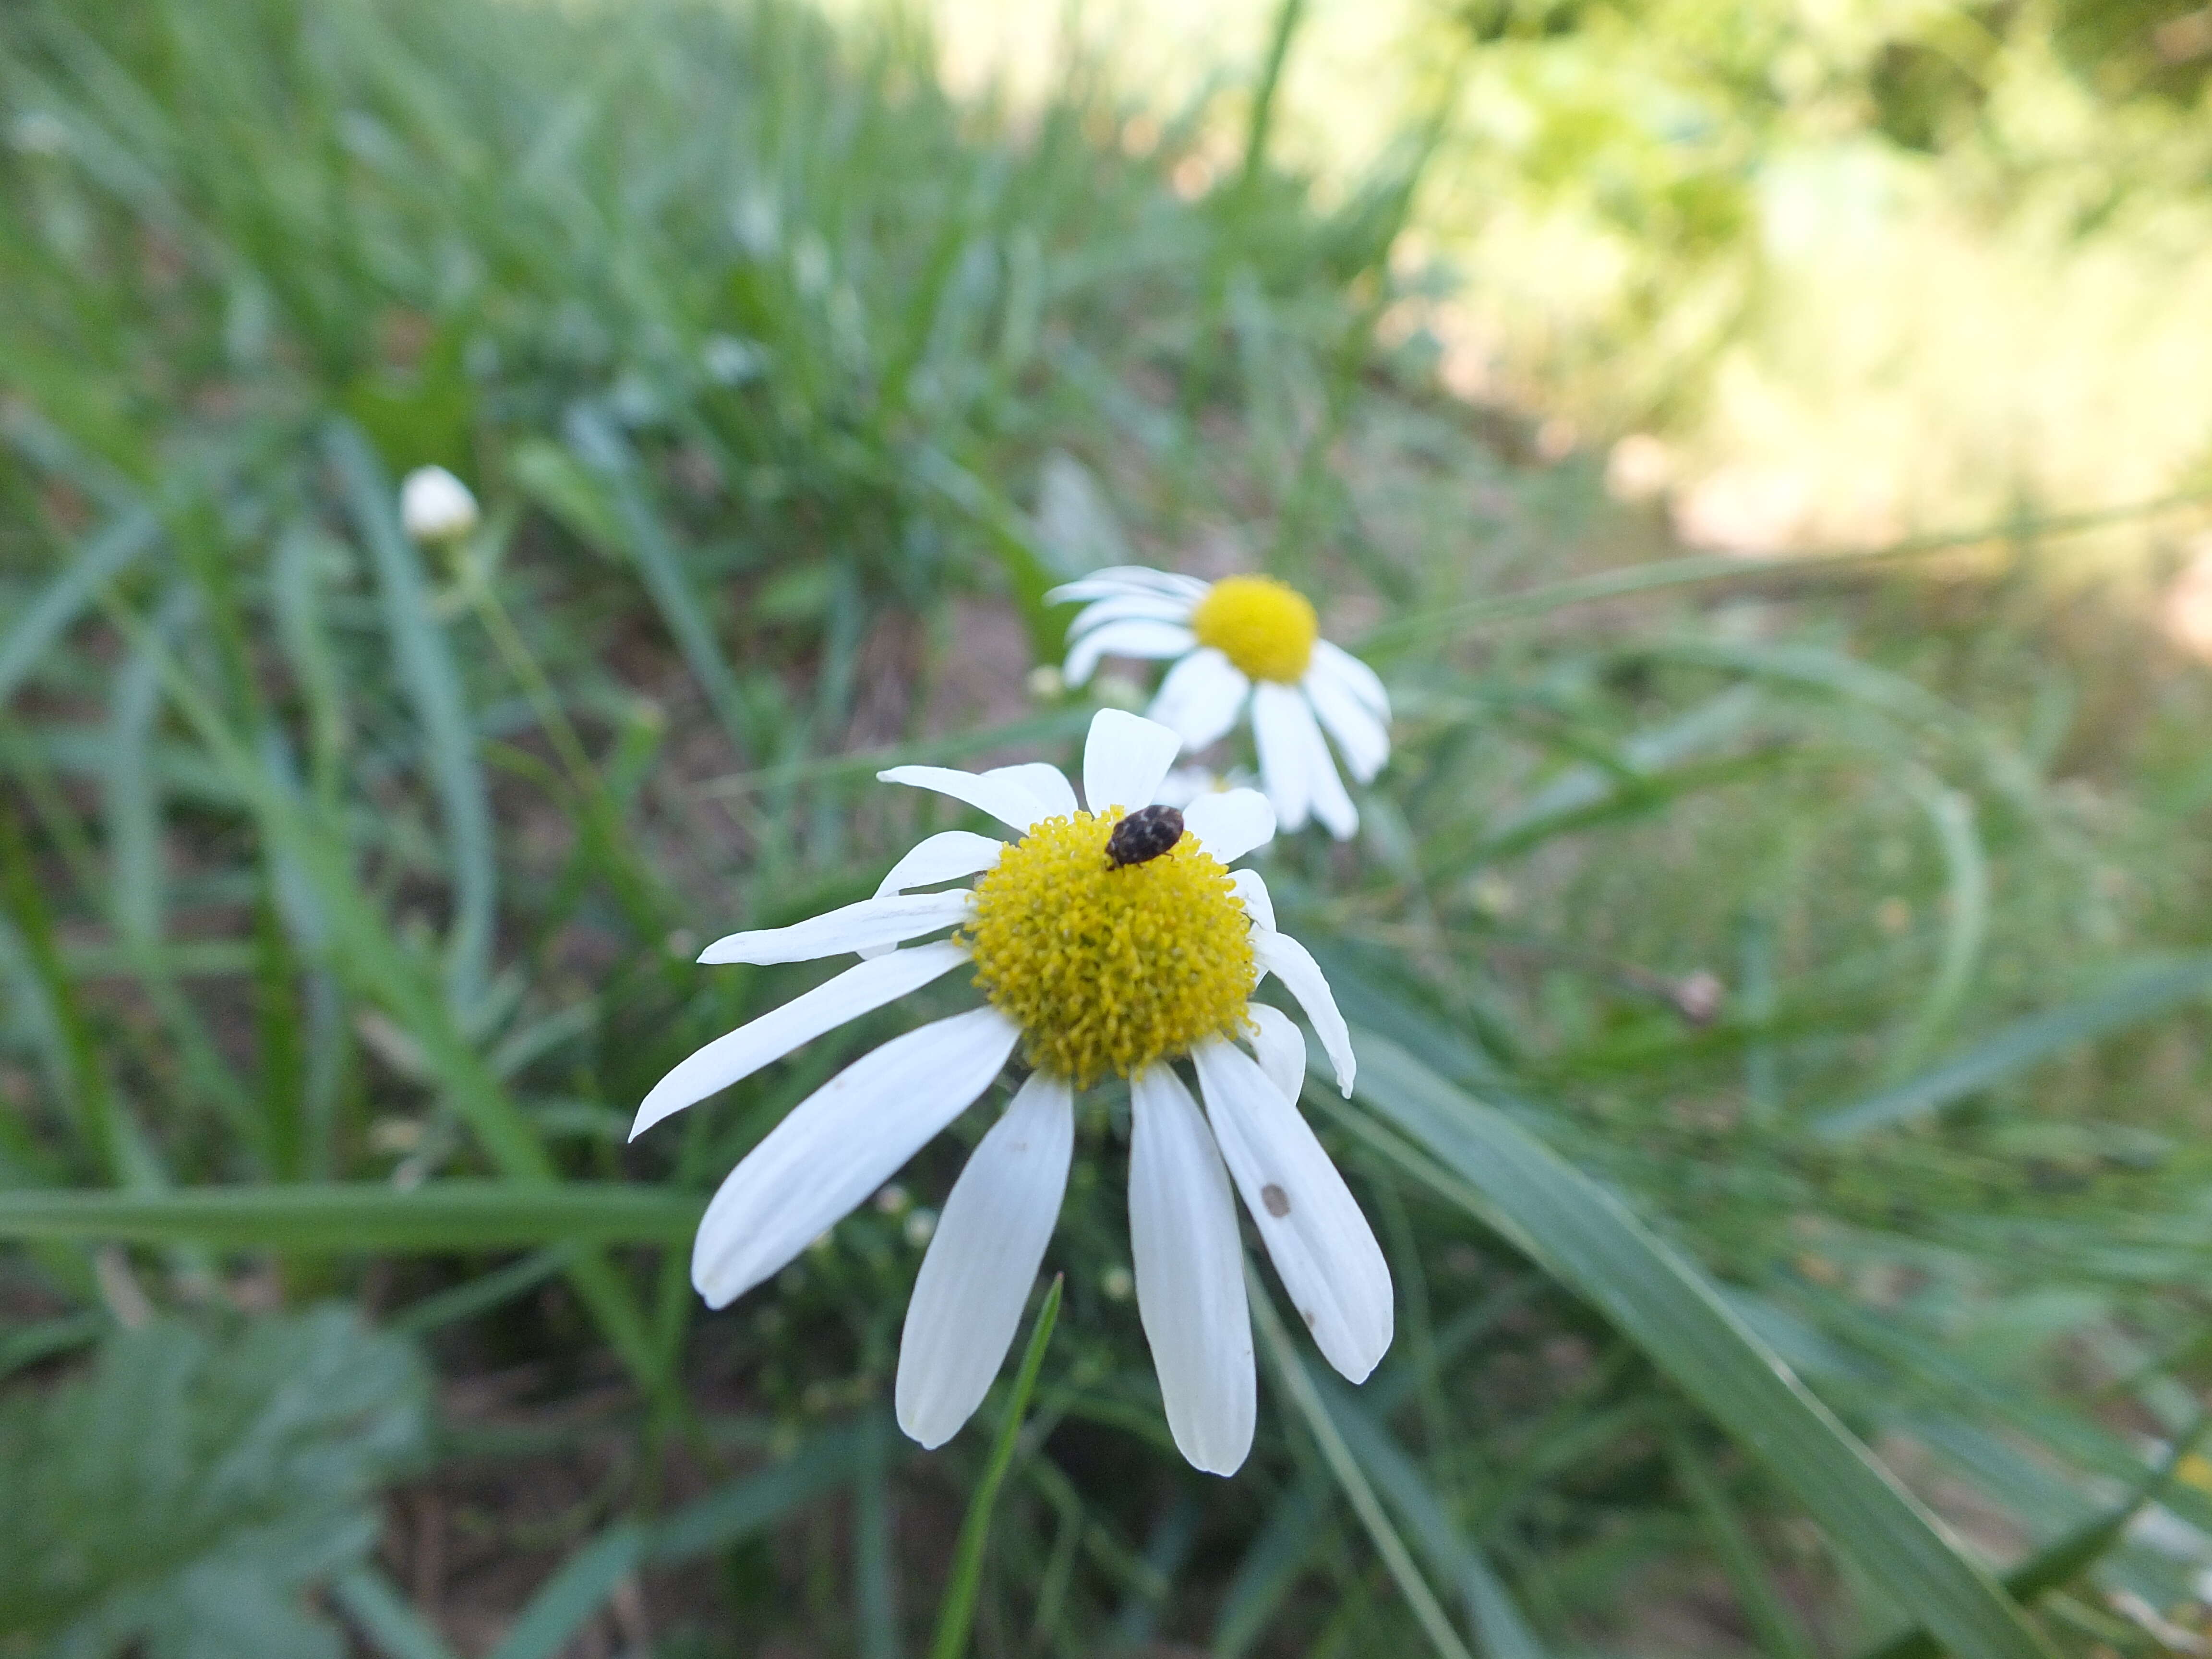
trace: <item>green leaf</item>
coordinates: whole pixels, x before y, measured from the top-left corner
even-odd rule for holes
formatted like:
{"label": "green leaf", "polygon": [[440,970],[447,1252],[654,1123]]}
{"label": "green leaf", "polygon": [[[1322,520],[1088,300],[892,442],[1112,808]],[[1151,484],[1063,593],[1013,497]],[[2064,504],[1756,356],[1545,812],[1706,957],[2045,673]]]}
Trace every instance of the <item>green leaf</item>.
{"label": "green leaf", "polygon": [[679,1243],[690,1238],[703,1210],[703,1200],[686,1194],[643,1185],[514,1182],[455,1180],[402,1189],[374,1182],[198,1188],[150,1192],[19,1190],[0,1193],[0,1237],[280,1248],[289,1250],[396,1250],[444,1252],[554,1243]]}
{"label": "green leaf", "polygon": [[46,1640],[70,1654],[108,1656],[135,1642],[155,1659],[339,1659],[339,1633],[306,1601],[306,1590],[364,1562],[381,1524],[374,1501],[379,1486],[425,1443],[425,1381],[411,1346],[333,1308],[256,1325],[223,1343],[180,1322],[160,1322],[108,1340],[90,1376],[44,1395],[21,1395],[0,1405],[0,1637]]}
{"label": "green leaf", "polygon": [[[1990,1576],[1947,1540],[1939,1523],[1741,1320],[1698,1269],[1645,1228],[1612,1191],[1581,1173],[1497,1109],[1470,1097],[1386,1038],[1355,1031],[1361,1064],[1358,1098],[1442,1163],[1452,1196],[1574,1292],[1589,1301],[1723,1428],[1765,1463],[1776,1481],[1826,1528],[1830,1539],[1963,1659],[2049,1659],[2050,1650]],[[1387,1152],[1396,1137],[1368,1127]],[[1340,1112],[1357,1129],[1358,1114]]]}
{"label": "green leaf", "polygon": [[1937,1110],[2014,1074],[2081,1045],[2164,1014],[2212,990],[2212,957],[2199,957],[2132,974],[2104,993],[2025,1018],[1960,1055],[1909,1081],[1826,1113],[1812,1125],[1812,1133],[1825,1139],[1843,1139]]}

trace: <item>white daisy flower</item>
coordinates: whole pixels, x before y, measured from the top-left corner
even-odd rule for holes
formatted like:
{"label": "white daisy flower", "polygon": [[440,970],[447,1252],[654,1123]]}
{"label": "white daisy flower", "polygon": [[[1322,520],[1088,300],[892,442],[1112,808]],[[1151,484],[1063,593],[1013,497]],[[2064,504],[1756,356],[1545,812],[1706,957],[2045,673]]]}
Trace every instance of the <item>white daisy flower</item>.
{"label": "white daisy flower", "polygon": [[431,465],[415,469],[403,480],[400,494],[400,512],[403,527],[410,538],[426,546],[460,538],[472,532],[479,522],[478,503],[465,484],[444,467]]}
{"label": "white daisy flower", "polygon": [[[1286,1015],[1249,997],[1271,971],[1305,1010],[1348,1094],[1354,1070],[1347,1030],[1314,958],[1277,927],[1264,882],[1231,864],[1273,837],[1273,812],[1252,789],[1208,793],[1182,813],[1151,803],[1180,746],[1173,731],[1112,709],[1094,717],[1083,758],[1085,811],[1060,770],[1038,763],[981,773],[904,765],[878,775],[963,800],[1018,832],[1012,842],[959,830],[928,836],[897,862],[873,897],[786,927],[733,934],[707,947],[701,963],[778,963],[858,953],[860,963],[701,1049],[663,1078],[640,1107],[632,1137],[843,1024],[959,969],[969,974],[984,1005],[906,1032],[858,1060],[800,1103],[732,1171],[713,1199],[694,1243],[693,1284],[718,1309],[777,1273],[975,1101],[1018,1053],[1030,1071],[969,1159],[939,1214],[906,1317],[895,1390],[900,1425],[926,1448],[943,1443],[972,1415],[1003,1363],[1060,1210],[1074,1140],[1073,1096],[1110,1074],[1128,1078],[1132,1103],[1129,1202],[1135,1292],[1175,1442],[1195,1467],[1226,1475],[1244,1462],[1255,1423],[1254,1360],[1232,1184],[1241,1194],[1287,1292],[1328,1359],[1354,1382],[1370,1374],[1393,1336],[1392,1291],[1387,1264],[1354,1199],[1294,1103],[1306,1070],[1304,1039]],[[1204,1110],[1175,1066],[1188,1059]],[[919,891],[972,876],[973,887]]]}
{"label": "white daisy flower", "polygon": [[1389,756],[1388,695],[1371,668],[1320,636],[1312,604],[1285,583],[1261,575],[1237,575],[1210,584],[1186,576],[1133,566],[1103,569],[1050,592],[1048,603],[1084,603],[1073,624],[1063,674],[1068,685],[1081,686],[1104,655],[1175,659],[1147,713],[1172,729],[1194,750],[1218,740],[1237,724],[1248,694],[1262,784],[1283,828],[1296,830],[1312,816],[1340,841],[1354,834],[1358,820],[1322,734],[1325,727],[1358,782],[1370,782]]}

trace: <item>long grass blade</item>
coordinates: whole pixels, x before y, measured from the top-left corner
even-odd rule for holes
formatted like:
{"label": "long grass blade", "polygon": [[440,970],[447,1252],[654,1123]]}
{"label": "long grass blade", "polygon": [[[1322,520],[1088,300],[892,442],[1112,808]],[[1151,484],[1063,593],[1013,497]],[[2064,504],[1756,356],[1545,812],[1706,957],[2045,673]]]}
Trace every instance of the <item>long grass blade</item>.
{"label": "long grass blade", "polygon": [[1396,1044],[1370,1033],[1354,1033],[1361,1059],[1358,1098],[1432,1154],[1467,1187],[1462,1200],[1485,1222],[1601,1312],[1724,1428],[1764,1461],[1779,1484],[1824,1526],[1831,1539],[1964,1659],[2047,1659],[2051,1650],[1989,1574],[1948,1540],[1938,1522],[1748,1328],[1698,1269],[1647,1230],[1612,1192],[1583,1175],[1505,1116],[1449,1083]]}
{"label": "long grass blade", "polygon": [[133,508],[89,538],[79,550],[0,635],[0,702],[5,702],[69,626],[92,605],[100,590],[155,545],[160,537],[160,525],[150,511]]}
{"label": "long grass blade", "polygon": [[1330,1473],[1334,1476],[1435,1652],[1446,1659],[1473,1659],[1427,1584],[1294,1348],[1265,1288],[1249,1270],[1251,1312],[1277,1377],[1317,1442]]}
{"label": "long grass blade", "polygon": [[618,1522],[574,1554],[532,1597],[503,1640],[493,1650],[489,1659],[552,1659],[598,1611],[625,1577],[635,1571],[644,1553],[647,1533],[634,1522]]}
{"label": "long grass blade", "polygon": [[1828,1111],[1813,1122],[1810,1132],[1823,1139],[1842,1140],[1929,1115],[2081,1045],[2165,1015],[2212,992],[2212,955],[2136,971],[2101,994],[2027,1017],[1968,1050],[1909,1081]]}
{"label": "long grass blade", "polygon": [[372,1566],[356,1568],[337,1577],[330,1585],[330,1594],[374,1648],[387,1659],[453,1659],[451,1651],[385,1574]]}
{"label": "long grass blade", "polygon": [[216,1248],[280,1247],[301,1250],[376,1250],[447,1253],[546,1244],[684,1242],[696,1229],[704,1201],[687,1194],[647,1186],[453,1180],[402,1189],[380,1182],[185,1188],[164,1191],[16,1190],[0,1192],[0,1237],[146,1243],[198,1243]]}

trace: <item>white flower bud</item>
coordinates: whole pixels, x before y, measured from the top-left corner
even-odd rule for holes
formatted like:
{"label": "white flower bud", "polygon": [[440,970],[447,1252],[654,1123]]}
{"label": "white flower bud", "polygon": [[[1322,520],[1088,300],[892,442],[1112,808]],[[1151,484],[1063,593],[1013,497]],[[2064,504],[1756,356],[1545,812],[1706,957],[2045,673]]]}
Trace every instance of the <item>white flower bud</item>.
{"label": "white flower bud", "polygon": [[476,497],[459,478],[444,468],[434,465],[419,468],[407,475],[401,488],[400,509],[403,526],[409,537],[419,544],[436,544],[463,538],[476,528],[480,516]]}

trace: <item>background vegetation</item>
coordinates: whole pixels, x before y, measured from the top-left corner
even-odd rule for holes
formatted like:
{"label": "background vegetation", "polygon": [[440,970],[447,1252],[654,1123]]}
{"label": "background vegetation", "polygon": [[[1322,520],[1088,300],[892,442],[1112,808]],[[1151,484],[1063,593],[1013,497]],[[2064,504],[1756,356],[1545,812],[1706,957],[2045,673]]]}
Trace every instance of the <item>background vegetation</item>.
{"label": "background vegetation", "polygon": [[[1360,1096],[1308,1095],[1393,1256],[1401,1335],[1365,1389],[1338,1389],[1262,1318],[1262,1439],[1234,1482],[1194,1475],[1168,1445],[1127,1288],[1116,1103],[1098,1103],[1052,1255],[1066,1300],[990,1534],[976,1652],[1893,1654],[2201,1651],[2212,1469],[2197,1459],[2212,1232],[2203,1137],[2209,694],[2129,599],[2049,581],[2087,521],[2016,504],[1997,528],[1808,563],[1677,556],[1656,514],[1611,502],[1599,459],[1444,389],[1446,275],[1407,257],[1429,168],[1463,164],[1462,129],[1418,99],[1370,167],[1321,188],[1268,161],[1278,68],[1299,62],[1295,8],[1224,107],[1139,108],[1105,61],[1075,56],[1037,106],[950,98],[921,32],[768,5],[145,1],[11,9],[0,21],[0,1653],[894,1654],[921,1648],[989,1424],[925,1456],[890,1430],[885,1396],[903,1297],[960,1148],[940,1145],[763,1294],[699,1315],[684,1250],[703,1194],[780,1114],[884,1028],[865,1022],[630,1149],[629,1110],[668,1063],[805,983],[805,970],[696,970],[698,940],[860,895],[932,810],[867,783],[887,757],[1066,755],[1088,717],[1030,672],[1056,655],[1052,579],[1129,555],[1210,572],[1260,562],[1306,585],[1395,687],[1401,744],[1355,848],[1279,847],[1267,877],[1359,1028]],[[1745,80],[1787,51],[1732,14],[1686,8],[1459,15],[1471,75],[1571,47],[1743,94],[1624,195],[1617,235],[1679,276],[1740,266],[1747,232],[1707,160],[1779,143]],[[2185,155],[2203,85],[2141,46],[2172,16],[1954,8],[2007,54],[2052,56],[2148,154]],[[1971,171],[1987,113],[1930,11],[1854,62],[1893,143]],[[431,460],[468,477],[489,511],[465,548],[426,556],[398,532],[393,481]],[[1700,386],[1694,353],[1613,366],[1637,417]],[[1610,138],[1513,175],[1530,196],[1612,178]],[[2187,505],[2119,515],[2154,549],[2202,529]],[[1618,338],[1674,352],[1658,301],[1623,313]]]}

